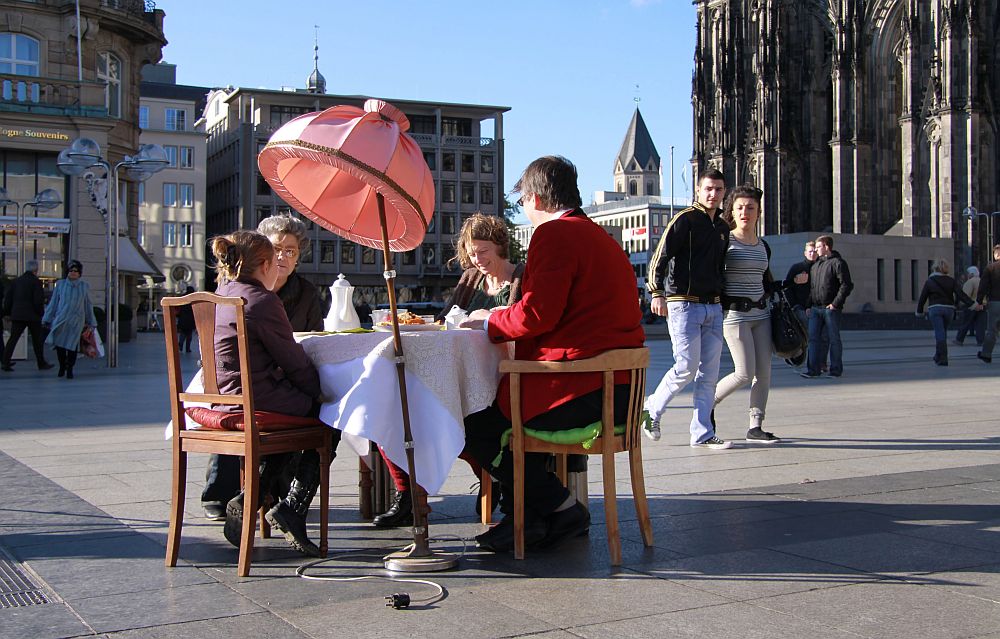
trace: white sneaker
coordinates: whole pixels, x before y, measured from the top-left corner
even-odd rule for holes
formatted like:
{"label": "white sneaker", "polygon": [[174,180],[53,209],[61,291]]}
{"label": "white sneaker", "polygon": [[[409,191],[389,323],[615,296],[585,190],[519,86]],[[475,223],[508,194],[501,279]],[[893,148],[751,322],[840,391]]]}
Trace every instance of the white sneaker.
{"label": "white sneaker", "polygon": [[713,437],[702,442],[691,444],[691,448],[706,448],[716,450],[728,449],[732,447],[732,442],[723,440],[714,435]]}
{"label": "white sneaker", "polygon": [[648,412],[644,412],[642,419],[642,431],[647,437],[653,441],[659,441],[661,437],[661,432],[659,424],[659,418],[653,419]]}

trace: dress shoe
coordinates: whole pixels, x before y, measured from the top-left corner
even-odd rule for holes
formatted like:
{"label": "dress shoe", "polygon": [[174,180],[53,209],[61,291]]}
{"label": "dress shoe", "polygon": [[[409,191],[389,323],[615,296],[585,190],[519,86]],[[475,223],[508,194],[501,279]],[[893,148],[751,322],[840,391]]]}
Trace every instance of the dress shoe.
{"label": "dress shoe", "polygon": [[588,534],[591,521],[590,512],[581,504],[577,502],[572,506],[565,510],[551,513],[546,519],[548,530],[546,536],[537,543],[537,548],[550,548],[567,539]]}
{"label": "dress shoe", "polygon": [[374,518],[373,522],[374,526],[381,528],[392,528],[413,525],[412,497],[409,490],[396,491],[394,498],[386,512]]}
{"label": "dress shoe", "polygon": [[202,504],[205,518],[212,521],[225,521],[226,517],[226,508],[224,503],[216,501],[204,502]]}
{"label": "dress shoe", "polygon": [[6,372],[13,372],[14,369],[12,365],[3,365],[0,369],[1,369]]}
{"label": "dress shoe", "polygon": [[43,362],[38,364],[38,369],[41,370],[48,370],[54,368],[54,365],[50,363],[46,362]]}
{"label": "dress shoe", "polygon": [[[487,531],[475,537],[478,547],[497,553],[511,551],[514,547],[514,515],[508,514],[498,524]],[[547,537],[548,527],[545,520],[530,514],[526,509],[525,514],[525,528],[524,533],[526,547],[533,547]]]}

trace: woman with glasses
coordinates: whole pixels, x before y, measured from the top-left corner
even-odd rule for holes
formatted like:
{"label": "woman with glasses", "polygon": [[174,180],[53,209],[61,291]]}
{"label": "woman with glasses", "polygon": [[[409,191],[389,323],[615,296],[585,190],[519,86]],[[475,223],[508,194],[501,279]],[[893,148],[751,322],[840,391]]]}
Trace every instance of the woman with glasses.
{"label": "woman with glasses", "polygon": [[74,378],[74,369],[82,333],[85,325],[96,329],[97,324],[89,296],[89,284],[81,279],[82,271],[82,263],[73,259],[68,263],[66,278],[58,283],[42,318],[42,326],[51,329],[45,343],[54,345],[59,363],[58,377]]}
{"label": "woman with glasses", "polygon": [[[267,237],[274,247],[274,262],[277,274],[272,291],[276,293],[281,301],[293,332],[323,331],[323,316],[319,296],[314,285],[296,272],[297,263],[303,249],[308,246],[307,228],[304,222],[288,214],[268,216],[259,223],[258,232]],[[240,492],[239,474],[241,465],[240,458],[235,456],[212,454],[209,459],[206,477],[206,483],[201,499],[206,518],[217,521],[225,520],[226,504]],[[276,493],[273,497],[276,501],[287,493],[291,478],[286,474],[276,481]]]}
{"label": "woman with glasses", "polygon": [[[748,443],[767,444],[777,443],[780,439],[762,428],[769,391],[773,347],[772,343],[769,296],[773,280],[769,272],[769,250],[766,244],[757,234],[757,226],[760,218],[762,191],[749,185],[742,185],[733,189],[722,217],[730,226],[730,240],[724,261],[722,305],[724,314],[723,333],[736,370],[718,382],[714,402],[716,406],[737,389],[750,383]],[[712,416],[713,427],[715,422],[713,409]]]}

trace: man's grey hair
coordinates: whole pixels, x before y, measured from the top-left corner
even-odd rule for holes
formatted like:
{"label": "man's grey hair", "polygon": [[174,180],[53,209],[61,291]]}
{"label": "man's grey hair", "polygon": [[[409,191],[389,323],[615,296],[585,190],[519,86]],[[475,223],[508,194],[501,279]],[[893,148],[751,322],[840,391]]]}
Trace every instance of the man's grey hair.
{"label": "man's grey hair", "polygon": [[298,242],[300,251],[304,251],[309,243],[307,235],[307,227],[303,221],[289,214],[280,214],[264,218],[259,224],[257,228],[258,232],[270,238],[277,235],[290,235],[296,238]]}
{"label": "man's grey hair", "polygon": [[36,259],[31,259],[26,261],[25,266],[25,272],[37,272],[39,269],[39,263]]}

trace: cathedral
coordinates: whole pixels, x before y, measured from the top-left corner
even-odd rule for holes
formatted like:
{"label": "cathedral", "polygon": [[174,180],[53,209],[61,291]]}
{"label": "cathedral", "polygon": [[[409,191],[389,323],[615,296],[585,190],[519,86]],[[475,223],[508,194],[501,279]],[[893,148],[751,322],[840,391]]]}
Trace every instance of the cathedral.
{"label": "cathedral", "polygon": [[1000,112],[1000,9],[996,0],[694,0],[698,12],[692,94],[694,126],[693,170],[696,175],[709,167],[722,170],[730,184],[750,182],[764,189],[763,230],[766,234],[830,231],[834,233],[951,239],[957,265],[984,264],[1000,233],[989,236],[1000,217],[987,214],[1000,209],[1000,148],[997,141]]}

